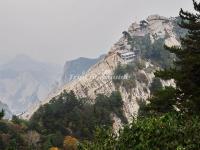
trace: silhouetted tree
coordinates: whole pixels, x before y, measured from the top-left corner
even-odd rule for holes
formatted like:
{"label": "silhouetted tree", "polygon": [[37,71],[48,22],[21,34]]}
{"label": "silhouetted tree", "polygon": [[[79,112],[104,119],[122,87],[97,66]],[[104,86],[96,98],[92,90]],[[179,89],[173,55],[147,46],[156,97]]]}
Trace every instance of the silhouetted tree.
{"label": "silhouetted tree", "polygon": [[[180,27],[186,29],[188,32],[184,38],[181,38],[181,46],[179,47],[176,46],[170,47],[165,46],[170,52],[176,55],[176,61],[174,62],[174,66],[169,69],[164,69],[166,70],[156,72],[156,76],[166,80],[170,79],[174,79],[176,84],[176,89],[174,90],[165,89],[166,92],[161,92],[156,94],[155,97],[151,100],[153,104],[158,103],[159,106],[163,104],[168,108],[162,108],[166,111],[169,107],[169,105],[179,108],[181,112],[190,113],[195,113],[200,112],[200,4],[193,0],[194,8],[197,13],[196,14],[181,10],[180,13],[181,22],[179,23]],[[167,91],[170,95],[166,97]],[[169,100],[173,98],[173,101]],[[158,100],[160,102],[154,102]],[[162,99],[165,97],[167,99]],[[172,97],[169,99],[167,98]]]}
{"label": "silhouetted tree", "polygon": [[5,114],[5,112],[2,108],[2,111],[0,113],[0,120],[3,119],[3,118]]}

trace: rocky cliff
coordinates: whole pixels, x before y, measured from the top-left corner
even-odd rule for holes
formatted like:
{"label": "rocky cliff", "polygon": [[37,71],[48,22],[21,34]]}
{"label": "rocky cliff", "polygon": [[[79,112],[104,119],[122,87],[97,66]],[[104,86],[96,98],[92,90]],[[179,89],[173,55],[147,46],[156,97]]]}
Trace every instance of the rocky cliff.
{"label": "rocky cliff", "polygon": [[103,55],[98,58],[93,58],[95,59],[90,58],[87,58],[81,57],[77,59],[69,61],[66,62],[64,66],[63,73],[61,81],[61,85],[67,84],[69,82],[84,74],[88,71],[90,67],[97,63],[103,56]]}
{"label": "rocky cliff", "polygon": [[[109,51],[107,55],[103,58],[96,64],[89,69],[85,75],[80,78],[73,81],[65,85],[53,93],[46,99],[40,104],[48,103],[52,98],[57,96],[64,90],[68,91],[73,90],[78,97],[89,97],[92,101],[96,96],[98,94],[102,93],[108,95],[113,91],[118,90],[120,91],[124,102],[124,106],[123,110],[125,115],[129,121],[135,116],[137,116],[138,111],[140,102],[145,101],[151,96],[150,86],[154,78],[154,71],[163,67],[167,67],[162,63],[165,61],[170,64],[170,60],[174,57],[163,49],[163,44],[170,46],[175,45],[179,45],[178,33],[181,34],[185,31],[181,32],[176,23],[176,18],[167,18],[156,15],[152,15],[145,20],[143,20],[139,23],[134,23],[129,27],[128,31],[124,31],[122,36],[119,41],[114,44]],[[118,67],[119,64],[125,65],[126,63],[118,54],[119,51],[137,51],[137,60],[143,64],[142,67],[138,67],[137,71],[133,71],[134,81],[135,85],[128,89],[124,85],[116,86],[113,82],[113,78],[112,80],[114,70]],[[38,109],[39,105],[37,105],[23,115],[24,118],[28,118]],[[114,127],[118,129],[120,120],[115,117],[116,122],[114,123]],[[167,82],[162,82],[163,85],[168,85],[173,84],[172,80]]]}

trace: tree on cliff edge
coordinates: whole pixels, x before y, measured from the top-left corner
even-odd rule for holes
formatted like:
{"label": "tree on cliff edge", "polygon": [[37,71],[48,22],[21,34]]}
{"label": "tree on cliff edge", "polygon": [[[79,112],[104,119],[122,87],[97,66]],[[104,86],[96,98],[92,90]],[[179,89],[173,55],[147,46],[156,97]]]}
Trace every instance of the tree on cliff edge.
{"label": "tree on cliff edge", "polygon": [[[193,0],[194,8],[196,12],[195,14],[181,9],[179,14],[182,21],[178,23],[180,27],[187,30],[188,32],[185,37],[181,37],[181,47],[169,47],[165,46],[170,52],[175,54],[177,59],[174,63],[174,67],[166,70],[156,72],[156,76],[164,80],[174,79],[176,84],[176,89],[173,90],[169,88],[165,88],[163,92],[160,91],[155,94],[151,101],[150,108],[156,109],[158,110],[163,103],[168,107],[163,109],[166,111],[171,111],[172,107],[177,106],[182,112],[191,113],[200,113],[200,3]],[[171,94],[163,98],[163,94],[169,93]],[[170,89],[170,92],[166,91]],[[156,105],[159,104],[160,106]],[[167,99],[164,98],[167,97]]]}

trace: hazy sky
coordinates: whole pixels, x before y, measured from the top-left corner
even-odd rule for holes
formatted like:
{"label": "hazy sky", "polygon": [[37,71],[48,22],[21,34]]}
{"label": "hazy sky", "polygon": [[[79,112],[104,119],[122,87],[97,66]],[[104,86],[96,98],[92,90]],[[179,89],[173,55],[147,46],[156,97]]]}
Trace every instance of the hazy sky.
{"label": "hazy sky", "polygon": [[106,53],[112,45],[114,43],[119,39],[123,30],[127,30],[129,25],[136,20],[144,19],[151,14],[159,14],[165,16],[177,16],[180,8],[185,8],[191,10],[192,6],[192,0],[0,0],[0,61],[1,63],[9,60],[18,54],[25,54],[42,61],[62,64],[67,60],[82,56],[89,57],[96,57],[103,53]]}

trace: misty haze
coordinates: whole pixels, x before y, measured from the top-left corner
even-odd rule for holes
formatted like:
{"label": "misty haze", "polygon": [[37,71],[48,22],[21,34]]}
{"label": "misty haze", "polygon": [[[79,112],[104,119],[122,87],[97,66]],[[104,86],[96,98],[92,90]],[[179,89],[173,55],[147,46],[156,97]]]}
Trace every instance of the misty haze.
{"label": "misty haze", "polygon": [[196,150],[200,149],[200,14],[200,0],[194,0],[75,0],[0,0],[0,150],[145,150],[149,149],[168,150]]}

